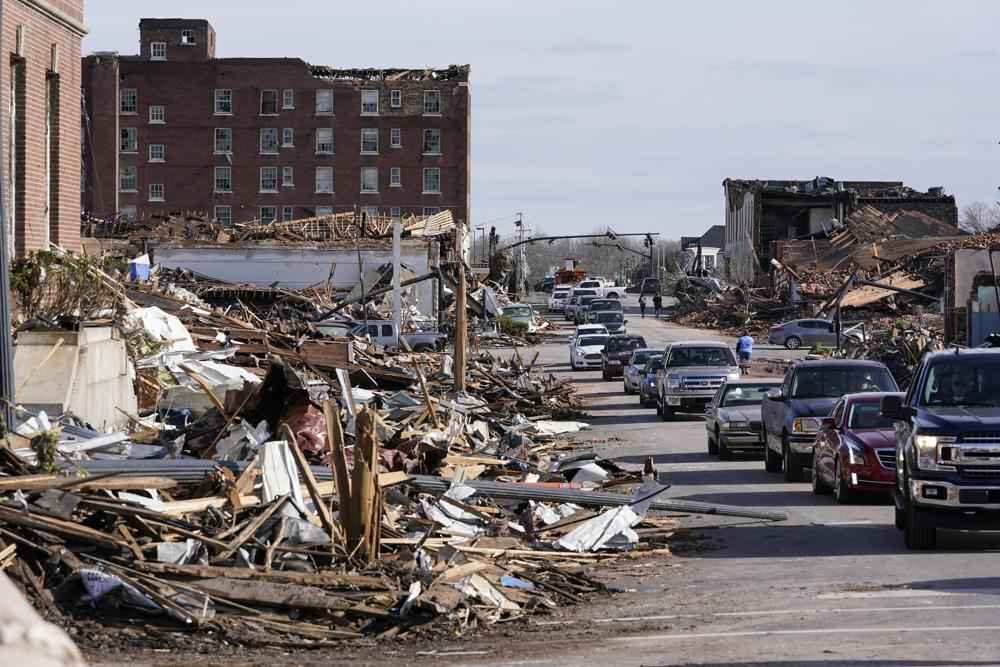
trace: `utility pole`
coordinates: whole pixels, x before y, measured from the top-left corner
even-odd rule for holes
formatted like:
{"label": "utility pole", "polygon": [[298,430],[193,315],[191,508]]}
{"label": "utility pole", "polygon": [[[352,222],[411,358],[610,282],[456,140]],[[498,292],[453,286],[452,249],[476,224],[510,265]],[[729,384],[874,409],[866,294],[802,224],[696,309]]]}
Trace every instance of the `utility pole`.
{"label": "utility pole", "polygon": [[[6,181],[7,177],[2,142],[0,142],[0,234],[2,238],[0,242],[0,396],[5,402],[0,405],[0,413],[3,417],[7,429],[13,429],[14,410],[10,407],[16,402],[14,385],[12,326],[11,322],[12,304],[10,288],[10,255],[13,250],[13,221],[8,221],[6,214]],[[0,2],[0,23],[2,23],[5,3]],[[0,112],[0,124],[6,120]]]}
{"label": "utility pole", "polygon": [[515,299],[519,297],[525,276],[524,273],[525,251],[523,242],[525,230],[523,223],[523,216],[521,212],[516,212],[517,217],[514,223],[518,229],[519,241],[520,243],[517,264],[515,272],[516,281],[514,287],[514,291]]}
{"label": "utility pole", "polygon": [[455,360],[453,372],[454,376],[454,390],[460,393],[465,391],[466,387],[465,375],[467,362],[466,355],[468,335],[467,314],[467,297],[466,274],[463,251],[464,245],[464,222],[456,225],[456,242],[455,255],[458,274],[457,278],[456,307],[456,320],[454,334],[454,346]]}
{"label": "utility pole", "polygon": [[400,343],[402,321],[401,316],[401,239],[402,224],[400,220],[396,219],[393,223],[393,318],[396,340],[396,348],[399,349]]}

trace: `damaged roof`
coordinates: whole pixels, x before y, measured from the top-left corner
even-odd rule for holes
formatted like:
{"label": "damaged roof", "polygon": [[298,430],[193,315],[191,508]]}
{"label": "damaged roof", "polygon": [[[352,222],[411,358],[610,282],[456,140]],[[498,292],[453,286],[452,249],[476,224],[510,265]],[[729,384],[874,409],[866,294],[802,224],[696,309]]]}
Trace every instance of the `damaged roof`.
{"label": "damaged roof", "polygon": [[726,178],[722,185],[731,190],[761,192],[767,194],[779,194],[795,196],[803,196],[828,197],[839,193],[848,192],[867,199],[931,199],[938,200],[949,199],[953,196],[946,194],[943,187],[934,187],[925,192],[920,191],[905,185],[902,181],[866,181],[856,180],[840,181],[827,177],[818,176],[810,180],[782,180]]}
{"label": "damaged roof", "polygon": [[337,68],[321,65],[310,65],[312,75],[318,78],[342,80],[383,81],[385,82],[406,81],[468,81],[470,70],[470,65],[451,65],[444,69],[426,68],[421,69],[411,68],[389,68],[385,69],[369,68]]}

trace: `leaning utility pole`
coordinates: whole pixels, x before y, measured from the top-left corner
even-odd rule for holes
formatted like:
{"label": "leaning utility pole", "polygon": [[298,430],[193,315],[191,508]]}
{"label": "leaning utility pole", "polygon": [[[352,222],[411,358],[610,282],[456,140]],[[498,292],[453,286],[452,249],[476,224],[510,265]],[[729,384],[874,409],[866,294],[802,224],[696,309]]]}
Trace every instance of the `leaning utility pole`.
{"label": "leaning utility pole", "polygon": [[466,269],[464,259],[464,223],[460,223],[456,227],[455,262],[458,272],[456,298],[456,319],[454,333],[454,391],[459,392],[464,392],[466,388],[465,378],[467,361],[466,356],[468,335],[467,314],[467,298]]}
{"label": "leaning utility pole", "polygon": [[[14,248],[13,220],[8,220],[6,205],[7,201],[6,184],[7,177],[2,142],[0,142],[0,237],[0,312],[0,398],[4,401],[0,406],[0,412],[8,429],[13,428],[14,413],[11,406],[16,402],[14,384],[12,323],[11,325],[12,302],[10,288],[10,256]],[[0,23],[2,23],[5,3],[0,2]],[[5,120],[0,112],[0,125]]]}
{"label": "leaning utility pole", "polygon": [[401,237],[402,225],[401,220],[397,219],[393,224],[393,281],[392,285],[393,301],[393,317],[394,329],[396,338],[395,343],[396,349],[400,348],[401,329],[402,325],[401,306]]}

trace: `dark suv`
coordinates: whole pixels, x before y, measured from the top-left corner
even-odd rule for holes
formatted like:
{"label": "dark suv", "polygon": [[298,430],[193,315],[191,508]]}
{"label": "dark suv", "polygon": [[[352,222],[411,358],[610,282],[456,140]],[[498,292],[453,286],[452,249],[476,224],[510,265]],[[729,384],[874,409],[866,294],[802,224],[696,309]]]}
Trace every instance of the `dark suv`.
{"label": "dark suv", "polygon": [[605,381],[622,376],[624,367],[628,362],[635,349],[647,347],[643,337],[634,335],[614,335],[609,338],[602,354],[602,376]]}
{"label": "dark suv", "polygon": [[881,414],[896,421],[897,452],[894,495],[897,527],[904,530],[907,548],[914,549],[935,547],[937,527],[970,530],[1000,530],[1000,349],[957,350],[925,354],[905,396],[885,396],[881,402]]}

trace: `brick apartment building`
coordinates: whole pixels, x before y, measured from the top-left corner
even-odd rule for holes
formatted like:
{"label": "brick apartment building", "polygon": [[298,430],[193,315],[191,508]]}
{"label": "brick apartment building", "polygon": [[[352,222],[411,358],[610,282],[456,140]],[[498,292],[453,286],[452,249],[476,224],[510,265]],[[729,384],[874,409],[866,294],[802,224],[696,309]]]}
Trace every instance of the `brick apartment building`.
{"label": "brick apartment building", "polygon": [[206,20],[141,19],[139,56],[98,53],[83,58],[85,117],[83,209],[100,218],[118,215],[141,219],[173,212],[203,211],[222,223],[262,220],[288,220],[346,211],[396,216],[431,214],[449,208],[459,220],[468,221],[470,103],[468,65],[436,70],[333,69],[292,58],[216,58],[216,32]]}
{"label": "brick apartment building", "polygon": [[17,254],[48,247],[50,241],[72,250],[79,249],[80,213],[80,154],[81,131],[79,105],[81,40],[87,31],[83,23],[83,0],[0,0],[2,15],[0,47],[7,55],[7,61],[0,70],[0,102],[2,129],[5,209],[9,241]]}

